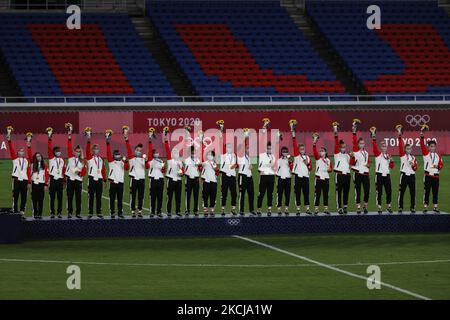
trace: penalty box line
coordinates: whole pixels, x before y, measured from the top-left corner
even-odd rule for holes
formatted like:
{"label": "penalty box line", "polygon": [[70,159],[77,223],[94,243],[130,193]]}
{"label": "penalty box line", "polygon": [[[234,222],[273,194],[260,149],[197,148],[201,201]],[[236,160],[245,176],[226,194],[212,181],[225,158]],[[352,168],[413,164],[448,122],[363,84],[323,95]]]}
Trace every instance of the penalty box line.
{"label": "penalty box line", "polygon": [[[269,244],[238,235],[234,235],[233,237],[248,242],[255,244],[259,246],[264,247],[283,254],[299,259],[316,265],[333,271],[347,275],[354,278],[361,279],[367,282],[367,277],[351,272],[345,270],[332,265],[326,264],[316,260],[300,255],[294,253],[274,246]],[[424,300],[431,300],[431,298],[424,296],[402,288],[401,288],[382,281],[372,280],[376,283],[394,290],[419,299]]]}

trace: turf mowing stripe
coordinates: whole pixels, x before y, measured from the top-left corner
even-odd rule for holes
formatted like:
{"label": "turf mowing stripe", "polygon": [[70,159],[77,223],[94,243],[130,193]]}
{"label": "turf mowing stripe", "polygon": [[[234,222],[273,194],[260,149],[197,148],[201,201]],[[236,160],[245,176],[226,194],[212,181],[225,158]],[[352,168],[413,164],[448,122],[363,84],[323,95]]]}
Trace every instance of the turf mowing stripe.
{"label": "turf mowing stripe", "polygon": [[[13,262],[36,263],[74,264],[99,265],[131,266],[165,267],[218,267],[253,268],[253,267],[268,268],[276,268],[283,267],[287,268],[306,267],[314,267],[316,266],[310,263],[306,264],[233,264],[169,264],[147,263],[132,263],[110,262],[73,261],[57,260],[28,259],[0,258],[0,262]],[[366,263],[359,262],[357,263],[352,263],[330,264],[330,266],[360,266],[376,264],[377,265],[390,265],[413,264],[443,263],[449,263],[450,259],[442,259],[440,260],[433,260],[392,262]]]}
{"label": "turf mowing stripe", "polygon": [[[367,281],[367,277],[344,270],[331,265],[320,262],[291,252],[262,242],[245,237],[236,235],[235,234],[234,238],[240,239],[263,247],[270,249],[274,251],[288,255],[311,263],[340,273],[345,274],[349,276]],[[381,281],[374,280],[376,283],[402,293],[409,295],[418,299],[426,300],[430,300],[432,299],[424,296],[410,291]]]}

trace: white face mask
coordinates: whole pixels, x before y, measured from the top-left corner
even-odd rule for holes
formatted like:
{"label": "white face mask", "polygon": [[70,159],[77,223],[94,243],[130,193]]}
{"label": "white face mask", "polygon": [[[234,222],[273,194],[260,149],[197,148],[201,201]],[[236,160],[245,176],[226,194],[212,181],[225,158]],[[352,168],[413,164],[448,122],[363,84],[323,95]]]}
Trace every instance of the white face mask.
{"label": "white face mask", "polygon": [[53,154],[55,154],[55,157],[61,157],[61,151],[57,151]]}
{"label": "white face mask", "polygon": [[120,161],[122,157],[120,156],[122,155],[115,155],[114,158],[116,161]]}
{"label": "white face mask", "polygon": [[283,152],[282,155],[283,157],[287,157],[289,154],[287,152]]}
{"label": "white face mask", "polygon": [[160,153],[156,153],[152,156],[157,159],[158,159],[160,155],[158,154]]}
{"label": "white face mask", "polygon": [[20,151],[17,153],[18,157],[24,158],[23,157],[25,156],[25,152],[24,151]]}
{"label": "white face mask", "polygon": [[209,161],[213,161],[214,160],[214,156],[210,154],[210,155],[207,156],[207,158]]}
{"label": "white face mask", "polygon": [[178,160],[180,157],[178,149],[174,149],[172,150],[172,154],[171,154],[173,159],[176,160]]}
{"label": "white face mask", "polygon": [[98,149],[94,149],[93,152],[93,154],[97,156],[98,155],[99,155],[100,150]]}
{"label": "white face mask", "polygon": [[142,156],[142,152],[140,151],[135,151],[135,156],[137,157],[141,157]]}
{"label": "white face mask", "polygon": [[359,146],[360,149],[362,149],[366,146],[365,145],[364,143],[360,143]]}
{"label": "white face mask", "polygon": [[227,153],[230,154],[234,151],[233,150],[232,147],[227,147],[226,150]]}
{"label": "white face mask", "polygon": [[320,151],[320,155],[321,157],[325,157],[326,155],[327,154],[323,151]]}
{"label": "white face mask", "polygon": [[345,148],[341,148],[340,151],[341,153],[345,153],[346,151],[346,149]]}

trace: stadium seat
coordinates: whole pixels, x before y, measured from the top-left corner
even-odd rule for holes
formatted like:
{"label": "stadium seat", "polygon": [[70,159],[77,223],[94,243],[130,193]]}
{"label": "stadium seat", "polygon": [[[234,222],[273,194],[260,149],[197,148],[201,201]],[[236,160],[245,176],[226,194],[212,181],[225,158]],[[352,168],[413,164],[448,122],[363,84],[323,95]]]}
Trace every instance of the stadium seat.
{"label": "stadium seat", "polygon": [[[347,66],[365,87],[370,94],[404,94],[421,93],[446,94],[450,93],[450,19],[446,12],[437,6],[437,1],[415,1],[413,6],[410,1],[315,1],[306,2],[307,12],[312,18],[334,47]],[[367,14],[366,10],[369,5],[378,5],[381,10],[381,30],[369,30],[366,25]]]}
{"label": "stadium seat", "polygon": [[208,2],[190,1],[153,1],[148,1],[148,14],[152,19],[180,65],[200,95],[229,95],[243,96],[316,94],[344,94],[344,88],[314,50],[283,7],[281,7],[279,1],[212,1]]}
{"label": "stadium seat", "polygon": [[25,96],[87,96],[91,95],[110,96],[122,95],[133,96],[175,96],[174,91],[142,41],[127,14],[111,13],[84,13],[81,30],[69,30],[66,26],[66,15],[58,13],[0,13],[0,49]]}

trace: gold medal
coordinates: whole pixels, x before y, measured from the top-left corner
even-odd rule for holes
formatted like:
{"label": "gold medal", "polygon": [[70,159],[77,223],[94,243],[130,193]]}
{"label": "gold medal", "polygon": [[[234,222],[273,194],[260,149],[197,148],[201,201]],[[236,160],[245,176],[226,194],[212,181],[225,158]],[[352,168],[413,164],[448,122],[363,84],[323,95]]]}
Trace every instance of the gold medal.
{"label": "gold medal", "polygon": [[102,172],[99,170],[97,170],[97,173],[100,174]]}

